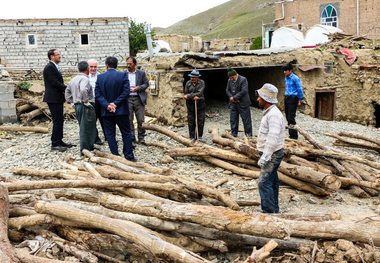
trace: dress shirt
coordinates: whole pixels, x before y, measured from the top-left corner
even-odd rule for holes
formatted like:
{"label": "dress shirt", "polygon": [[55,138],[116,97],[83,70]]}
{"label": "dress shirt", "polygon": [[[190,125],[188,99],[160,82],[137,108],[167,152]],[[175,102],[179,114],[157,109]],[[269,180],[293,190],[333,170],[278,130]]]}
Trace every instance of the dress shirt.
{"label": "dress shirt", "polygon": [[95,99],[95,89],[97,77],[98,73],[99,74],[98,72],[95,74],[89,74],[89,81],[92,88],[93,96]]}
{"label": "dress shirt", "polygon": [[285,77],[285,83],[286,87],[285,96],[297,96],[299,100],[302,100],[303,98],[303,92],[301,82],[298,76],[293,73],[292,72],[289,76]]}
{"label": "dress shirt", "polygon": [[263,117],[261,121],[258,133],[257,142],[257,150],[264,153],[261,158],[268,162],[271,158],[273,153],[283,148],[284,148],[285,132],[285,121],[283,116],[281,112],[276,105],[272,105],[263,112]]}
{"label": "dress shirt", "polygon": [[[136,86],[136,71],[132,72],[129,72],[128,70],[128,75],[130,86],[131,88]],[[134,96],[138,95],[137,92],[132,92],[131,91],[130,96]]]}
{"label": "dress shirt", "polygon": [[81,103],[87,103],[94,100],[93,92],[90,83],[89,79],[87,74],[82,73],[80,73],[72,79],[68,85],[65,91],[65,98],[68,103],[74,103],[72,104]]}

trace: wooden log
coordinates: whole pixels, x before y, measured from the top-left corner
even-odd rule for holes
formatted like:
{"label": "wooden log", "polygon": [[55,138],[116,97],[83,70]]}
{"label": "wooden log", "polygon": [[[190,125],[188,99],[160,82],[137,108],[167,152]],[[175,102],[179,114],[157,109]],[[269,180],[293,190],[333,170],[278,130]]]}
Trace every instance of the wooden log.
{"label": "wooden log", "polygon": [[229,171],[234,172],[232,173],[236,174],[251,178],[258,178],[260,174],[260,172],[258,171],[254,171],[242,168],[239,167],[228,162],[221,160],[217,158],[209,157],[204,157],[203,159],[209,163],[222,168]]}
{"label": "wooden log", "polygon": [[83,165],[87,171],[88,171],[92,178],[100,179],[100,180],[104,179],[101,175],[91,164],[87,162],[83,162]]}
{"label": "wooden log", "polygon": [[17,132],[26,132],[43,133],[47,133],[49,132],[48,128],[44,127],[33,126],[7,126],[1,125],[0,127],[0,131]]}
{"label": "wooden log", "polygon": [[103,152],[98,150],[94,150],[94,152],[96,156],[106,158],[117,161],[136,168],[141,169],[147,172],[149,172],[155,174],[167,175],[172,173],[172,170],[169,168],[159,168],[151,165],[147,163],[137,162],[132,162],[123,158],[119,156],[111,155],[113,154]]}
{"label": "wooden log", "polygon": [[288,176],[307,182],[311,183],[329,190],[335,191],[340,188],[341,184],[337,176],[329,174],[325,174],[314,170],[314,169],[307,167],[303,167],[287,163],[283,161],[278,170]]}
{"label": "wooden log", "polygon": [[67,261],[55,260],[41,257],[32,255],[30,255],[27,249],[15,249],[17,258],[19,259],[19,261],[15,261],[13,262],[32,263],[67,263]]}
{"label": "wooden log", "polygon": [[[185,235],[196,236],[208,239],[217,239],[224,240],[231,247],[235,247],[247,245],[253,245],[262,246],[270,240],[267,238],[254,236],[243,234],[232,233],[202,226],[194,223],[174,221],[169,221],[153,217],[117,211],[98,206],[69,201],[54,201],[54,203],[61,204],[67,204],[77,208],[113,218],[130,221],[152,229],[164,231],[174,231]],[[302,246],[306,247],[313,246],[313,242],[306,240],[290,238],[285,240],[275,239],[281,249],[296,250]]]}
{"label": "wooden log", "polygon": [[207,260],[196,255],[190,253],[178,247],[159,239],[160,238],[154,236],[141,226],[133,223],[110,218],[87,212],[81,210],[73,207],[60,205],[40,201],[35,204],[36,211],[42,213],[47,213],[61,217],[67,220],[72,220],[76,222],[85,223],[90,227],[101,229],[124,237],[134,242],[144,248],[148,253],[152,253],[160,259],[178,261],[186,263],[208,262]]}
{"label": "wooden log", "polygon": [[36,108],[32,105],[28,104],[24,104],[20,106],[17,106],[16,108],[18,116],[19,115],[24,112],[29,111],[33,109],[34,109]]}
{"label": "wooden log", "polygon": [[372,150],[379,152],[380,152],[380,144],[376,144],[371,142],[367,142],[349,139],[342,136],[337,135],[329,133],[325,133],[325,135],[332,137],[338,140],[336,141],[340,143],[342,142],[344,146],[349,146],[367,149]]}
{"label": "wooden log", "polygon": [[37,181],[30,181],[20,180],[15,182],[9,183],[4,183],[4,186],[8,187],[9,191],[27,190],[34,189],[62,188],[84,188],[88,187],[101,189],[113,187],[119,187],[151,189],[161,190],[168,191],[174,191],[182,193],[189,194],[189,191],[180,186],[169,183],[163,183],[165,184],[146,182],[130,181],[108,180],[59,180]]}
{"label": "wooden log", "polygon": [[257,263],[261,262],[270,255],[271,251],[275,249],[278,245],[274,240],[270,240],[269,242],[260,249],[258,250],[254,249],[252,253],[244,262],[245,263]]}
{"label": "wooden log", "polygon": [[294,164],[300,166],[310,167],[316,171],[321,172],[325,174],[332,174],[331,170],[326,168],[323,166],[315,162],[312,162],[303,158],[296,156],[290,156],[286,161],[287,163]]}
{"label": "wooden log", "polygon": [[315,185],[309,184],[303,181],[298,180],[294,178],[288,176],[280,172],[278,172],[278,176],[281,183],[284,183],[288,185],[293,187],[295,189],[314,194],[314,195],[321,196],[327,196],[331,193],[330,192],[326,190]]}
{"label": "wooden log", "polygon": [[306,213],[308,214],[303,213],[299,214],[287,214],[289,213],[283,214],[279,214],[273,215],[280,218],[291,220],[302,221],[308,221],[319,222],[335,220],[341,220],[341,216],[339,213],[333,212],[331,213],[324,214],[318,213],[314,213],[316,214],[310,213]]}
{"label": "wooden log", "polygon": [[354,178],[340,178],[341,181],[344,186],[348,186],[355,185],[360,187],[364,187],[373,189],[377,191],[380,191],[380,180],[378,180],[374,182],[362,181],[358,179]]}
{"label": "wooden log", "polygon": [[243,143],[229,139],[223,138],[220,136],[217,128],[211,128],[213,129],[209,129],[209,133],[211,133],[212,139],[213,142],[224,146],[228,146],[234,149],[240,153],[242,153],[247,156],[251,159],[256,161],[259,157],[258,153],[256,149],[244,143]]}
{"label": "wooden log", "polygon": [[21,114],[20,117],[23,121],[28,122],[29,122],[36,117],[41,115],[44,114],[41,110],[37,108],[37,109],[30,111],[31,112]]}
{"label": "wooden log", "polygon": [[16,263],[20,262],[16,256],[12,246],[8,238],[8,225],[9,209],[8,192],[7,188],[2,185],[0,185],[0,262],[5,263]]}
{"label": "wooden log", "polygon": [[46,178],[58,178],[70,180],[81,180],[89,177],[88,173],[84,173],[79,171],[75,172],[76,171],[70,171],[62,170],[52,171],[39,169],[29,168],[25,168],[21,167],[19,168],[14,168],[12,171],[13,174],[18,175],[29,176],[33,177]]}
{"label": "wooden log", "polygon": [[[352,179],[353,178],[354,178],[358,180],[362,181],[362,178],[359,173],[356,172],[355,168],[352,167],[349,162],[341,162],[343,166],[344,167],[348,170],[349,170],[351,175],[353,175]],[[373,189],[364,187],[363,190],[369,194],[369,195],[374,196],[378,195],[378,191],[374,190]]]}
{"label": "wooden log", "polygon": [[370,142],[376,144],[380,146],[380,140],[375,138],[370,137],[363,134],[354,133],[348,132],[339,132],[339,135],[342,136],[348,137],[355,138]]}

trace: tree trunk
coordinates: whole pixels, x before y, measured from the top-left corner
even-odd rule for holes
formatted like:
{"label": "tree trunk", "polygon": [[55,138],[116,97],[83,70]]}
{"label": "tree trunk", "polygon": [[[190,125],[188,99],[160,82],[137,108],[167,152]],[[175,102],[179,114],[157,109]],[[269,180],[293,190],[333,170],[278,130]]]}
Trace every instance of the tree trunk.
{"label": "tree trunk", "polygon": [[2,185],[0,185],[0,262],[3,263],[15,263],[20,262],[15,255],[15,253],[11,244],[8,238],[8,227],[9,207],[8,192],[7,188]]}
{"label": "tree trunk", "polygon": [[158,258],[188,263],[195,263],[208,262],[207,260],[183,250],[183,249],[166,242],[153,235],[143,227],[134,223],[118,220],[88,212],[86,212],[76,208],[68,206],[58,205],[51,203],[39,201],[35,206],[36,211],[42,213],[47,213],[61,217],[67,220],[72,220],[76,222],[88,224],[89,227],[97,228],[116,234],[133,241],[144,249],[148,253],[152,253]]}
{"label": "tree trunk", "polygon": [[262,248],[258,250],[254,249],[252,253],[247,259],[244,263],[257,263],[261,262],[270,255],[270,252],[275,249],[278,245],[274,240],[270,240],[267,244],[265,244]]}
{"label": "tree trunk", "polygon": [[47,133],[49,132],[48,128],[43,127],[39,127],[35,126],[34,127],[28,126],[29,127],[23,126],[16,127],[14,126],[5,126],[1,125],[0,127],[0,131],[20,132],[26,132],[43,133]]}
{"label": "tree trunk", "polygon": [[280,166],[279,171],[289,176],[300,180],[305,181],[330,190],[335,191],[340,188],[341,184],[337,176],[329,174],[325,174],[320,172],[318,172],[311,168],[307,167],[303,167],[286,163],[286,162],[282,161]]}

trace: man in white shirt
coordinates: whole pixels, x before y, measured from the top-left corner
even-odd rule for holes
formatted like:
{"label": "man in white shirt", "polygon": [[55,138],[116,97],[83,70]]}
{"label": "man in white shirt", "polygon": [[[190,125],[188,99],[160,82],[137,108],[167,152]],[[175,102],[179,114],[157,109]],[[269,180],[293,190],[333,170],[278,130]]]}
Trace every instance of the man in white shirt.
{"label": "man in white shirt", "polygon": [[278,194],[279,196],[279,181],[277,171],[283,158],[284,154],[285,128],[285,120],[281,112],[276,105],[278,102],[277,98],[278,90],[273,84],[265,83],[261,89],[257,90],[257,101],[260,108],[263,108],[263,117],[260,124],[257,140],[257,149],[260,154],[260,158],[257,165],[261,168],[259,180],[259,190],[261,201],[261,208],[264,213],[279,213]]}
{"label": "man in white shirt", "polygon": [[[91,59],[87,61],[89,65],[89,77],[90,85],[91,85],[94,97],[95,99],[95,89],[98,73],[99,75],[98,68],[98,64],[97,60],[93,59]],[[90,102],[92,103],[95,109],[96,117],[97,121],[98,119],[99,121],[104,135],[104,128],[103,121],[101,117],[101,108],[100,103],[94,100]],[[96,135],[97,133],[95,144],[102,145],[103,143],[100,138],[98,130],[96,128]]]}

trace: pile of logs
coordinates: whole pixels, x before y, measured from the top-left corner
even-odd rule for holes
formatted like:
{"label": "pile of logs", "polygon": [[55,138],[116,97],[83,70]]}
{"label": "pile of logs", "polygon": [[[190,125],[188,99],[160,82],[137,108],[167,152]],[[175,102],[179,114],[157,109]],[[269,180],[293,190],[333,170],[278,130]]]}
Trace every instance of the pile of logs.
{"label": "pile of logs", "polygon": [[[347,222],[334,215],[303,216],[291,215],[269,215],[258,213],[248,213],[240,211],[240,204],[220,189],[181,175],[170,169],[152,166],[146,163],[135,163],[107,153],[95,150],[94,152],[82,151],[86,158],[80,162],[61,162],[64,169],[55,171],[27,168],[18,168],[13,170],[16,179],[3,178],[4,182],[0,183],[1,234],[0,247],[0,262],[60,262],[71,257],[80,262],[123,262],[132,258],[143,260],[137,262],[211,262],[200,253],[211,251],[223,252],[255,246],[263,248],[253,252],[245,262],[259,262],[269,255],[273,249],[291,251],[308,248],[310,252],[315,254],[315,240],[344,240],[380,245],[380,228],[368,222]],[[287,159],[281,164],[280,181],[313,194],[327,194],[344,186],[359,189],[367,195],[379,191],[379,163],[320,146],[301,130],[314,147],[306,143],[290,141],[286,144]],[[242,141],[224,134],[220,137],[216,129],[211,130],[213,141],[218,147],[190,140],[162,127],[152,124],[145,124],[145,128],[160,132],[183,144],[186,148],[170,148],[160,143],[160,147],[167,147],[166,154],[172,156],[197,156],[212,164],[249,178],[258,178],[257,153],[253,140]],[[367,173],[366,180],[348,177],[358,167]],[[17,246],[10,243],[7,237]]]}
{"label": "pile of logs", "polygon": [[[293,187],[293,188],[314,194],[320,196],[326,196],[341,188],[348,188],[354,196],[361,197],[378,196],[380,189],[380,163],[367,159],[329,148],[318,143],[308,134],[303,129],[298,129],[308,142],[290,140],[286,142],[285,150],[286,156],[280,166],[279,171],[279,180],[283,183]],[[160,126],[149,124],[144,124],[146,129],[156,131],[168,136],[187,147],[183,148],[168,148],[165,153],[171,157],[186,156],[194,156],[203,158],[205,161],[241,176],[253,178],[259,178],[259,169],[257,166],[258,154],[256,150],[254,138],[245,142],[231,136],[227,132],[220,136],[217,129],[211,129],[212,141],[218,146],[213,146],[198,142],[194,142]]]}
{"label": "pile of logs", "polygon": [[341,132],[337,135],[333,134],[325,134],[327,135],[336,139],[337,140],[333,143],[335,146],[348,147],[359,148],[363,149],[377,151],[375,152],[380,153],[380,140],[378,139],[369,137],[361,134],[345,132]]}

